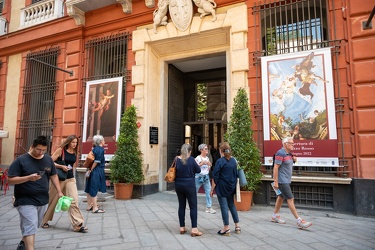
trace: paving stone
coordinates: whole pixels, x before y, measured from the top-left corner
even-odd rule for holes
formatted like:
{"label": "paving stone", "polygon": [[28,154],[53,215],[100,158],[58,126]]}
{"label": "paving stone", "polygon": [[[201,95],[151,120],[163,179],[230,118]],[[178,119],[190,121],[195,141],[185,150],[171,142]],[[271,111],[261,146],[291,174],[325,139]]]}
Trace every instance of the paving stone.
{"label": "paving stone", "polygon": [[[356,249],[361,250],[374,249],[375,243],[375,218],[369,217],[361,217],[333,212],[297,209],[302,217],[314,223],[308,230],[301,230],[297,228],[295,219],[287,207],[282,207],[280,214],[287,223],[282,225],[271,222],[273,207],[256,205],[249,211],[239,213],[241,229],[241,234],[234,234],[234,224],[230,215],[230,225],[232,232],[230,237],[217,235],[217,231],[223,227],[220,210],[216,197],[213,198],[213,209],[218,210],[216,214],[205,213],[205,194],[198,194],[198,228],[204,233],[203,237],[190,237],[191,223],[188,209],[185,216],[187,232],[184,236],[179,234],[178,203],[176,194],[172,191],[163,192],[146,196],[141,199],[123,200],[115,200],[112,194],[100,194],[101,207],[107,211],[102,214],[95,214],[86,211],[86,194],[80,190],[80,207],[89,231],[85,234],[73,232],[67,212],[55,213],[49,229],[38,229],[36,237],[35,249],[41,250],[56,249],[66,250],[75,249],[106,250],[119,250],[128,249],[147,250],[210,249],[214,250],[225,249],[252,249],[256,250],[293,249],[349,249]],[[10,191],[0,199],[0,250],[15,249],[21,238],[18,212],[11,204],[11,198],[13,191],[13,186]]]}

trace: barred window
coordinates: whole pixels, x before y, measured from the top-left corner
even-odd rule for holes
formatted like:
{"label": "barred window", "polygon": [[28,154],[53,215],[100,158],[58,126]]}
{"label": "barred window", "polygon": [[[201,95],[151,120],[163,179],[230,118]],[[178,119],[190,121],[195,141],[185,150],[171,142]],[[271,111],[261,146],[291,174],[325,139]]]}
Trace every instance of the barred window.
{"label": "barred window", "polygon": [[[57,57],[60,51],[58,47],[33,53],[29,53],[26,58],[26,67],[24,84],[22,96],[21,114],[19,128],[18,138],[16,138],[16,156],[26,153],[34,138],[40,135],[44,135],[48,138],[52,137],[53,129],[55,125],[54,117],[55,95],[57,89],[56,74],[56,69],[49,65],[56,66],[57,64]],[[37,61],[45,62],[41,63]],[[50,152],[50,147],[48,149]]]}
{"label": "barred window", "polygon": [[128,42],[130,39],[130,33],[120,33],[122,34],[112,35],[107,37],[99,38],[91,40],[86,43],[85,64],[85,81],[104,79],[118,77],[124,76],[128,81],[130,79],[130,75],[127,69],[127,56]]}
{"label": "barred window", "polygon": [[326,1],[324,0],[288,0],[284,1],[273,1],[269,3],[255,7],[255,11],[259,11],[261,15],[262,43],[262,48],[265,55],[283,54],[320,48],[328,46],[327,20]]}
{"label": "barred window", "polygon": [[127,58],[128,42],[131,38],[130,33],[122,33],[114,35],[94,39],[87,42],[85,46],[85,67],[84,82],[95,80],[106,79],[118,77],[123,77],[122,90],[122,107],[124,107],[125,102],[126,84],[131,78],[131,71],[127,71]]}

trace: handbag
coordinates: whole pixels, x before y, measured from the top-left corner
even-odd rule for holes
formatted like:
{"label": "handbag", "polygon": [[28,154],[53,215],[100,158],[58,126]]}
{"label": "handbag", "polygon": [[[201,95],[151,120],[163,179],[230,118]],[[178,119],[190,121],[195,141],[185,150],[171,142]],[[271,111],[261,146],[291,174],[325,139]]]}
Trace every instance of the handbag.
{"label": "handbag", "polygon": [[176,161],[177,157],[176,156],[172,164],[168,170],[164,178],[165,181],[169,183],[171,183],[175,181],[176,175]]}
{"label": "handbag", "polygon": [[92,149],[88,154],[83,165],[84,168],[91,169],[92,166],[94,162],[95,158],[95,156],[93,152],[92,153]]}
{"label": "handbag", "polygon": [[[58,177],[60,181],[65,181],[67,177],[68,172],[66,172],[59,168],[56,168]],[[66,165],[64,158],[64,149],[62,149],[62,155],[54,162],[60,165]]]}
{"label": "handbag", "polygon": [[238,173],[239,183],[240,187],[243,187],[247,185],[247,182],[245,174],[243,169],[238,169]]}

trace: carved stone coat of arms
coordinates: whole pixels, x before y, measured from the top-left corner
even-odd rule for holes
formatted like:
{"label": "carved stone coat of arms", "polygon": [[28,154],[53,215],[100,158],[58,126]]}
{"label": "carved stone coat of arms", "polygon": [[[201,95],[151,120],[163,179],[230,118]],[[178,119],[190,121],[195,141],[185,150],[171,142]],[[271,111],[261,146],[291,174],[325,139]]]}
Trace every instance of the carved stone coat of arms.
{"label": "carved stone coat of arms", "polygon": [[190,0],[170,0],[169,8],[169,12],[172,20],[177,29],[181,31],[185,31],[189,26],[191,23],[193,15],[193,8],[192,1]]}
{"label": "carved stone coat of arms", "polygon": [[[157,27],[163,25],[167,25],[167,13],[169,9],[169,11],[172,21],[178,30],[185,31],[190,25],[192,21],[193,15],[193,5],[192,0],[160,0],[158,3],[158,8],[154,10],[153,17],[154,24],[153,22],[154,33],[157,33]],[[200,19],[207,15],[213,15],[212,21],[216,21],[216,16],[215,9],[217,6],[214,0],[193,0],[195,5],[198,7],[198,11],[201,15],[200,14]],[[168,10],[166,9],[168,5]]]}

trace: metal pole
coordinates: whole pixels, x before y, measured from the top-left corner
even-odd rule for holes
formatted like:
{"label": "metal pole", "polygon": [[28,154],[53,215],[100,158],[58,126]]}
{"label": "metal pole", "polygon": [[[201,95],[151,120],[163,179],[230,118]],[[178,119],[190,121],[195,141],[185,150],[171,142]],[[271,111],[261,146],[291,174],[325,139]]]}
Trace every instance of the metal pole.
{"label": "metal pole", "polygon": [[373,17],[375,13],[375,6],[374,6],[372,11],[366,23],[365,24],[365,28],[370,28],[370,22],[371,22]]}
{"label": "metal pole", "polygon": [[60,68],[50,64],[44,62],[36,59],[34,58],[30,58],[30,60],[34,60],[35,61],[43,64],[54,68],[59,70],[70,74],[70,76],[73,76],[73,71],[70,71],[63,69]]}

